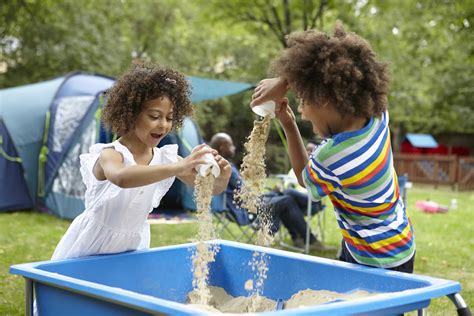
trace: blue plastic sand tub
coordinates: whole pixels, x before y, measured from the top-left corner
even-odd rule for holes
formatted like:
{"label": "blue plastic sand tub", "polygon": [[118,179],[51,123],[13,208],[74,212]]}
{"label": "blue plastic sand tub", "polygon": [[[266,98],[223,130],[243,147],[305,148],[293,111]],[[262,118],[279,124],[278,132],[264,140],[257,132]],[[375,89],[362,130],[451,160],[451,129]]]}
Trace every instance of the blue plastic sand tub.
{"label": "blue plastic sand tub", "polygon": [[[12,266],[9,272],[23,276],[26,280],[26,313],[31,315],[34,292],[40,316],[55,315],[151,315],[161,314],[182,315],[197,315],[206,313],[184,304],[188,293],[192,288],[191,255],[194,244],[178,245],[112,255],[98,256],[76,259],[21,264]],[[264,286],[263,295],[275,300],[280,298],[286,300],[300,290],[308,289],[336,291],[342,293],[363,290],[382,294],[351,301],[342,301],[305,308],[262,313],[262,315],[394,315],[413,310],[424,310],[433,298],[448,295],[461,311],[469,312],[458,293],[461,289],[459,282],[365,267],[332,260],[228,241],[217,240],[212,242],[221,245],[215,263],[211,264],[210,284],[222,287],[233,296],[247,295],[243,284],[254,276],[248,264],[255,250],[268,254],[269,273]]]}

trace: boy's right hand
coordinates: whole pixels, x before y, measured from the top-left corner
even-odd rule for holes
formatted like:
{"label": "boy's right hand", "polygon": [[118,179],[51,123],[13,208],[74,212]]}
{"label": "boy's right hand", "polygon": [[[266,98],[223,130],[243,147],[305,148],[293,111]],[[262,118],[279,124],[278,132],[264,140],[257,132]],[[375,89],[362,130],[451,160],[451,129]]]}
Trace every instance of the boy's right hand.
{"label": "boy's right hand", "polygon": [[267,101],[272,100],[277,103],[283,99],[286,95],[288,91],[288,86],[286,81],[278,77],[277,78],[263,79],[258,85],[254,91],[252,96],[251,107],[258,105]]}

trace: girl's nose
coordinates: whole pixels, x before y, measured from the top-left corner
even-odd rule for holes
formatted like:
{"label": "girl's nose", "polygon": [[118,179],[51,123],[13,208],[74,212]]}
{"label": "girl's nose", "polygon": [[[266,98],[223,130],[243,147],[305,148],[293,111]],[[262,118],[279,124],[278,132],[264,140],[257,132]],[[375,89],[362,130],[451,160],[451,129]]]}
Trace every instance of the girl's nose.
{"label": "girl's nose", "polygon": [[298,113],[300,113],[301,115],[302,111],[302,105],[300,102],[297,109]]}
{"label": "girl's nose", "polygon": [[161,127],[165,127],[169,125],[172,125],[172,121],[167,120],[169,119],[163,118],[157,121],[157,126]]}
{"label": "girl's nose", "polygon": [[159,132],[159,133],[163,133],[169,131],[167,130],[171,130],[171,126],[167,126],[169,125],[165,123],[158,123],[153,129]]}

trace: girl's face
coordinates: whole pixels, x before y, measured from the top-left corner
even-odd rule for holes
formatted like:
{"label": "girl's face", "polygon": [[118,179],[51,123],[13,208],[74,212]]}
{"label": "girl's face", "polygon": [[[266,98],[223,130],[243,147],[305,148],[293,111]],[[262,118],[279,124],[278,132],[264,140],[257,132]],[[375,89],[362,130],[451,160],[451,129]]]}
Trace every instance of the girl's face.
{"label": "girl's face", "polygon": [[134,133],[141,142],[149,147],[156,147],[163,138],[171,131],[172,127],[173,114],[174,105],[168,97],[164,96],[147,102],[146,102],[141,112],[138,116],[135,126]]}
{"label": "girl's face", "polygon": [[313,132],[319,135],[324,138],[327,138],[331,136],[329,129],[329,119],[333,114],[327,103],[321,106],[318,105],[308,104],[302,101],[300,101],[298,108],[298,112],[300,113],[303,120],[310,121],[313,126]]}

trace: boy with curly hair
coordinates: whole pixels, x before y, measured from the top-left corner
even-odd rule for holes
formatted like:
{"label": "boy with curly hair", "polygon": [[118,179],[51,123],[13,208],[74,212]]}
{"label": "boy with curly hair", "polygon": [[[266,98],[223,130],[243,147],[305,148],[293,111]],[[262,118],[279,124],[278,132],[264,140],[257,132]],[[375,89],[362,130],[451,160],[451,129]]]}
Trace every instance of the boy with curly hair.
{"label": "boy with curly hair", "polygon": [[[261,81],[252,97],[252,107],[268,100],[274,100],[277,104],[276,116],[283,126],[288,143],[288,149],[291,163],[300,184],[306,187],[314,201],[328,195],[334,207],[335,213],[342,236],[340,260],[370,266],[412,273],[414,264],[415,248],[413,229],[400,195],[397,177],[393,164],[388,123],[389,119],[387,109],[388,71],[386,65],[376,60],[374,51],[366,41],[355,34],[345,32],[340,21],[335,26],[333,37],[321,32],[309,31],[290,34],[287,39],[288,46],[274,62],[273,67],[278,77]],[[303,119],[312,122],[314,132],[325,139],[308,157],[292,111],[285,96],[290,88],[300,100],[298,111]]]}

